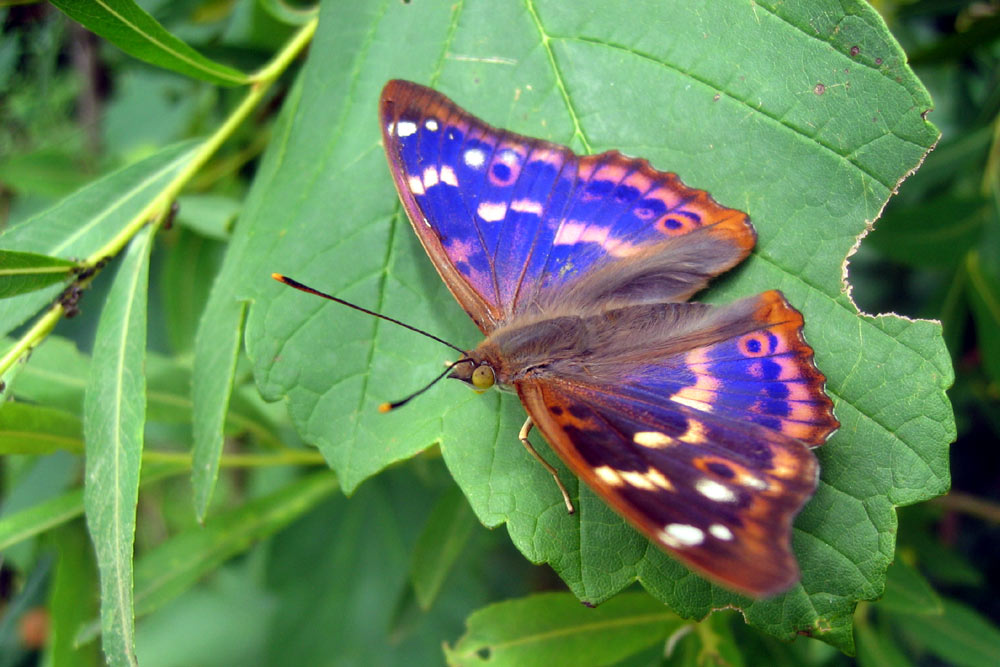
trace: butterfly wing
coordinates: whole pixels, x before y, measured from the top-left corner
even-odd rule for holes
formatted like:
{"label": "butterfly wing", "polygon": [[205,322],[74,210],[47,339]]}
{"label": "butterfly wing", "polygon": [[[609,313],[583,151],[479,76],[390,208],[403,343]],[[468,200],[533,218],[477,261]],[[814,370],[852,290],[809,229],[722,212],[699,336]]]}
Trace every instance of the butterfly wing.
{"label": "butterfly wing", "polygon": [[676,281],[658,293],[660,300],[685,300],[710,279],[744,259],[755,243],[755,233],[744,213],[718,205],[706,192],[685,187],[675,175],[654,170],[646,160],[630,158],[616,152],[580,157],[564,146],[498,129],[471,115],[434,90],[410,82],[391,80],[382,91],[380,110],[384,144],[396,187],[417,235],[452,293],[485,334],[518,311],[530,306],[542,291],[549,293],[612,260],[625,257],[654,255],[671,258]]}
{"label": "butterfly wing", "polygon": [[[617,382],[593,383],[543,375],[514,383],[530,417],[568,467],[640,531],[694,569],[732,589],[758,596],[775,594],[789,588],[800,576],[790,545],[792,520],[814,491],[819,467],[808,447],[821,444],[839,426],[823,388],[824,378],[812,362],[812,351],[801,337],[802,318],[777,291],[727,306],[734,322],[748,322],[736,335],[704,345],[693,335],[688,349],[623,374]],[[699,304],[674,304],[679,310],[710,308]]]}

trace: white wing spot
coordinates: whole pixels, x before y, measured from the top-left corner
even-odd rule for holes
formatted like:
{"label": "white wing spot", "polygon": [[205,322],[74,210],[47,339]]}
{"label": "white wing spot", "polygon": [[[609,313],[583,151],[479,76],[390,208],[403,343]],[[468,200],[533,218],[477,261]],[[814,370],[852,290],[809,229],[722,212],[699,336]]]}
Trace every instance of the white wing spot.
{"label": "white wing spot", "polygon": [[505,149],[500,153],[499,157],[500,161],[509,166],[514,166],[518,164],[518,160],[519,156],[515,151],[509,149]]}
{"label": "white wing spot", "polygon": [[750,475],[742,475],[739,481],[745,486],[758,490],[766,490],[768,487],[768,483],[760,478]]}
{"label": "white wing spot", "polygon": [[720,540],[729,541],[733,539],[733,534],[729,528],[721,524],[714,524],[709,527],[709,532],[715,537]]}
{"label": "white wing spot", "polygon": [[415,133],[417,129],[417,125],[411,121],[399,121],[396,126],[396,134],[400,137],[408,137]]}
{"label": "white wing spot", "polygon": [[485,221],[489,222],[493,222],[501,220],[505,217],[507,209],[507,204],[503,202],[483,202],[478,206],[477,211],[478,215]]}
{"label": "white wing spot", "polygon": [[634,487],[651,491],[655,489],[655,487],[651,480],[643,473],[636,471],[620,471],[621,478],[628,484]]}
{"label": "white wing spot", "polygon": [[705,478],[701,478],[695,484],[695,489],[704,496],[709,499],[719,502],[731,503],[737,500],[736,494],[729,488],[713,480]]}
{"label": "white wing spot", "polygon": [[471,168],[476,169],[481,168],[485,162],[485,153],[480,149],[474,148],[466,151],[464,157],[465,164]]}
{"label": "white wing spot", "polygon": [[441,182],[454,187],[459,185],[455,174],[452,168],[449,165],[445,165],[440,168],[440,180]]}
{"label": "white wing spot", "polygon": [[706,412],[712,412],[714,408],[711,404],[698,400],[686,397],[682,395],[676,394],[670,397],[670,399],[675,402],[692,408],[698,410]]}
{"label": "white wing spot", "polygon": [[645,447],[654,448],[661,448],[673,443],[673,439],[661,432],[653,431],[639,431],[634,434],[633,439],[635,443]]}
{"label": "white wing spot", "polygon": [[692,525],[673,523],[665,526],[658,536],[663,543],[672,548],[680,548],[700,545],[704,540],[705,536],[704,531]]}
{"label": "white wing spot", "polygon": [[594,472],[597,477],[610,486],[620,486],[624,483],[620,474],[609,466],[601,466],[594,469]]}
{"label": "white wing spot", "polygon": [[437,131],[439,126],[437,120],[432,118],[430,118],[425,121],[425,126],[427,130],[433,131]]}
{"label": "white wing spot", "polygon": [[543,207],[540,202],[528,199],[519,199],[513,201],[510,206],[510,209],[517,212],[528,213],[538,216],[541,216],[543,212]]}
{"label": "white wing spot", "polygon": [[655,468],[650,467],[646,473],[646,477],[656,486],[671,492],[675,490],[673,485],[668,478]]}
{"label": "white wing spot", "polygon": [[409,176],[407,180],[410,190],[416,195],[421,195],[425,194],[425,189],[422,181],[419,176]]}
{"label": "white wing spot", "polygon": [[433,167],[427,167],[423,173],[423,184],[426,190],[438,184],[439,179],[437,170]]}
{"label": "white wing spot", "polygon": [[683,442],[691,444],[703,444],[706,440],[706,430],[703,423],[695,419],[688,419],[688,429],[678,438]]}

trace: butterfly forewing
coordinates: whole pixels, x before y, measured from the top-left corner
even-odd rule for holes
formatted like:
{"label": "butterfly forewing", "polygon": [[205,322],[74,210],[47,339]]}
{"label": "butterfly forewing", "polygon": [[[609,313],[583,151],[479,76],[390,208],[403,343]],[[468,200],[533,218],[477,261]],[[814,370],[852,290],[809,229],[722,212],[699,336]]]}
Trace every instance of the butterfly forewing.
{"label": "butterfly forewing", "polygon": [[658,250],[665,241],[704,229],[699,256],[703,263],[687,287],[673,291],[672,300],[685,300],[709,278],[727,270],[747,256],[756,236],[744,213],[718,205],[706,192],[685,187],[674,174],[657,171],[645,160],[630,158],[616,152],[580,157],[566,147],[492,127],[458,107],[446,97],[426,87],[403,81],[390,81],[383,90],[380,106],[383,137],[395,183],[415,230],[447,285],[485,333],[535,301],[540,291],[558,290],[610,261]]}

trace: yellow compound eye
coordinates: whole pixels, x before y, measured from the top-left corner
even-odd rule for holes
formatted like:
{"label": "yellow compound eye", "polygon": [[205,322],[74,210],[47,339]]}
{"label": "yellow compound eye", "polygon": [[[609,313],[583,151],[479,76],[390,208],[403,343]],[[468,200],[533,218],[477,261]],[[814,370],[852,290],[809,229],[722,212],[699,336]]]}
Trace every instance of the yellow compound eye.
{"label": "yellow compound eye", "polygon": [[495,375],[493,369],[488,365],[480,365],[474,369],[471,378],[471,382],[475,390],[481,392],[485,391],[492,387],[495,383]]}

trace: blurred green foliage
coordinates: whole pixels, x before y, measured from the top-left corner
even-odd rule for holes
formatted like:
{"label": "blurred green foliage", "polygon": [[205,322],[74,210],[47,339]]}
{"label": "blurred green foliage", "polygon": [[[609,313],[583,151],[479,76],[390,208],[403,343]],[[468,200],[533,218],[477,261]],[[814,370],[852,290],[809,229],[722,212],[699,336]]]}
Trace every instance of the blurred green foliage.
{"label": "blurred green foliage", "polygon": [[[574,648],[525,631],[512,621],[537,618],[541,628],[575,598],[531,595],[562,586],[546,569],[528,565],[502,532],[490,533],[450,502],[456,488],[433,450],[366,483],[350,501],[338,494],[319,457],[301,444],[280,404],[264,404],[240,360],[226,431],[231,439],[206,531],[193,519],[189,481],[181,465],[190,442],[191,353],[198,319],[222,261],[227,234],[273,131],[282,100],[295,91],[287,74],[187,186],[176,223],[158,234],[151,267],[147,409],[158,416],[145,438],[159,455],[143,463],[136,545],[136,653],[145,665],[439,663],[447,641],[453,661],[483,659],[482,624],[504,641],[539,645],[539,655],[573,655]],[[787,645],[748,627],[736,613],[714,614],[700,624],[686,623],[666,611],[654,643],[633,636],[614,660],[630,654],[625,664],[994,664],[1000,652],[1000,478],[1000,193],[1000,3],[921,0],[875,3],[936,102],[931,119],[943,132],[939,146],[899,190],[849,263],[849,279],[861,310],[941,320],[958,375],[951,393],[960,434],[952,450],[953,491],[941,500],[901,509],[897,553],[883,600],[860,604],[855,616],[856,659],[806,637]],[[241,92],[150,66],[109,45],[45,3],[0,7],[0,231],[17,224],[95,179],[155,154],[171,142],[211,133],[239,103]],[[83,520],[80,410],[96,320],[61,320],[50,339],[17,374],[19,395],[60,413],[0,414],[0,433],[10,433],[4,419],[52,423],[46,450],[26,448],[3,458],[0,484],[0,664],[101,664],[96,635],[98,576]],[[188,0],[143,4],[168,31],[203,55],[247,72],[262,65],[293,35],[304,14],[275,0],[237,3]],[[630,592],[605,611],[631,619],[647,610],[648,596]],[[106,298],[110,278],[99,274],[81,303],[85,311]],[[321,470],[301,477],[299,466]]]}

